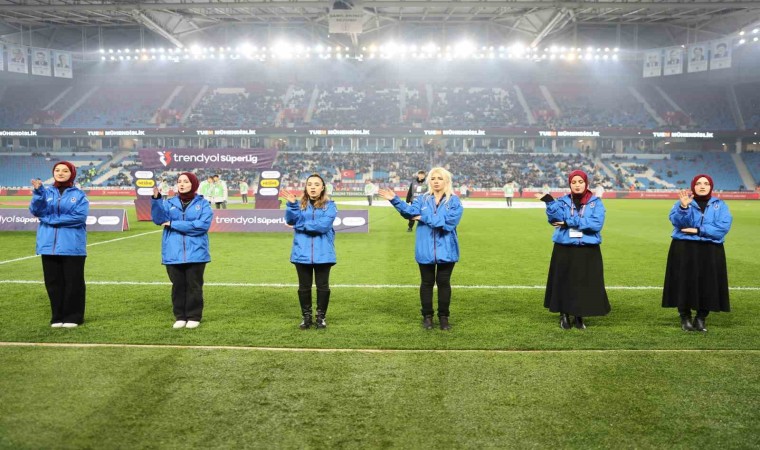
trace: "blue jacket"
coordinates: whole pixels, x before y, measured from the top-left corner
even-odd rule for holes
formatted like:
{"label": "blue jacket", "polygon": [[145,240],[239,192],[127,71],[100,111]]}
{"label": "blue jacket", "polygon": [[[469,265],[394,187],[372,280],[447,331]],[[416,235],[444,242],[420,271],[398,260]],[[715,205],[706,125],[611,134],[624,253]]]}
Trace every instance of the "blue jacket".
{"label": "blue jacket", "polygon": [[460,222],[463,212],[462,204],[456,195],[452,195],[448,201],[442,199],[440,204],[436,206],[434,194],[426,193],[415,198],[412,204],[405,203],[397,196],[390,202],[407,220],[420,215],[416,231],[415,258],[419,264],[431,264],[457,262],[459,258],[459,250],[458,237],[456,228]]}
{"label": "blue jacket", "polygon": [[[571,198],[571,193],[546,204],[546,212],[549,223],[558,222],[565,222],[564,226],[555,228],[552,240],[556,243],[564,245],[599,245],[602,241],[600,233],[604,224],[606,212],[601,200],[595,196],[591,196],[586,205],[582,206],[580,211],[576,210]],[[578,230],[583,234],[579,237],[570,237],[571,229]]]}
{"label": "blue jacket", "polygon": [[89,211],[89,202],[84,192],[76,187],[69,187],[61,195],[56,187],[48,186],[43,186],[34,190],[29,209],[32,214],[40,220],[37,233],[36,246],[36,253],[40,255],[86,256],[86,240],[86,222]]}
{"label": "blue jacket", "polygon": [[209,242],[208,233],[213,217],[213,213],[208,201],[201,195],[196,195],[183,212],[179,197],[152,199],[151,208],[151,214],[153,222],[158,225],[170,221],[170,226],[164,227],[162,239],[162,264],[167,265],[189,263],[204,263],[210,261]]}
{"label": "blue jacket", "polygon": [[309,202],[304,210],[300,210],[300,201],[286,203],[285,222],[294,227],[294,235],[290,262],[304,264],[336,264],[335,241],[335,232],[333,228],[333,223],[337,215],[337,208],[333,201],[329,199],[323,208],[315,209]]}
{"label": "blue jacket", "polygon": [[[719,244],[724,242],[726,235],[730,229],[732,222],[732,217],[729,211],[727,204],[718,198],[712,197],[710,198],[703,214],[694,199],[686,210],[680,207],[680,202],[676,202],[669,214],[669,218],[674,227],[672,235],[673,239],[696,241],[710,242]],[[684,228],[698,228],[698,234],[685,234],[680,230]]]}

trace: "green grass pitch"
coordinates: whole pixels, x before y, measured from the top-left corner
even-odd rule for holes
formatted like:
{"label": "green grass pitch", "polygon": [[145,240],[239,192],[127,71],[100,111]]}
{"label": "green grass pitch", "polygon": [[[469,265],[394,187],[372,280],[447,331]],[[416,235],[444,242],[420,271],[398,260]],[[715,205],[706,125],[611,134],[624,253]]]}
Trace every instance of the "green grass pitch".
{"label": "green grass pitch", "polygon": [[0,448],[760,448],[760,244],[760,202],[728,201],[735,222],[726,242],[733,312],[709,315],[707,334],[681,332],[675,311],[659,307],[670,232],[667,216],[672,201],[606,200],[607,216],[602,247],[612,314],[587,320],[588,330],[560,330],[556,316],[543,309],[543,290],[552,246],[551,231],[542,209],[466,209],[459,228],[461,260],[453,270],[452,331],[423,330],[419,325],[418,270],[413,257],[414,233],[405,233],[406,223],[391,207],[371,207],[369,234],[337,234],[338,263],[331,273],[332,294],[327,330],[300,331],[295,271],[289,262],[290,234],[211,234],[212,263],[207,266],[204,321],[197,330],[173,330],[168,276],[160,262],[160,231],[150,222],[137,222],[130,212],[131,231],[123,233],[90,233],[86,273],[88,282],[86,324],[74,330],[48,328],[49,307],[32,233],[0,233],[0,429]]}

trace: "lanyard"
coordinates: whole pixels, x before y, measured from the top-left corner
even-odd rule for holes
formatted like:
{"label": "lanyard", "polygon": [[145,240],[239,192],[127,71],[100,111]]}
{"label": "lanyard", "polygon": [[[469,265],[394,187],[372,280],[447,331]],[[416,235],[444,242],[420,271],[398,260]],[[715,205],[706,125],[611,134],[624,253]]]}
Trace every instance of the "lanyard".
{"label": "lanyard", "polygon": [[[584,203],[581,208],[578,216],[582,218],[584,214],[586,205]],[[573,217],[575,213],[575,208],[574,204],[571,199],[571,217]]]}

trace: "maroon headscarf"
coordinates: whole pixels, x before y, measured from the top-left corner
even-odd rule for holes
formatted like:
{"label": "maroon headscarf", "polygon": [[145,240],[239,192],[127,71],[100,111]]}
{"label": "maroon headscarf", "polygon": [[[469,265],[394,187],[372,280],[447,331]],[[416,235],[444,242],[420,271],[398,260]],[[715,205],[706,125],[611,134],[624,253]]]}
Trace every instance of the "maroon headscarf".
{"label": "maroon headscarf", "polygon": [[591,197],[592,195],[591,191],[588,188],[588,177],[586,173],[580,170],[573,170],[568,176],[568,182],[569,186],[572,182],[572,179],[576,176],[580,176],[584,181],[586,185],[586,190],[581,194],[577,194],[571,193],[573,200],[580,200],[580,205],[585,205]]}
{"label": "maroon headscarf", "polygon": [[180,200],[184,202],[188,202],[195,198],[197,189],[199,188],[199,183],[198,179],[194,173],[188,172],[184,172],[180,174],[180,176],[184,175],[188,178],[191,183],[191,190],[186,193],[179,193]]}
{"label": "maroon headscarf", "polygon": [[[695,176],[691,182],[691,190],[693,194],[695,199],[699,201],[706,201],[710,199],[714,187],[714,183],[712,178],[708,175],[704,174],[700,174]],[[695,189],[697,181],[702,177],[706,178],[710,185],[710,189],[707,195],[703,196],[698,196]]]}
{"label": "maroon headscarf", "polygon": [[60,187],[66,188],[70,187],[74,185],[74,181],[77,173],[76,167],[71,163],[67,161],[60,161],[54,164],[53,170],[53,174],[55,172],[55,168],[59,165],[64,165],[70,170],[71,174],[70,178],[67,181],[63,182],[54,181],[53,186],[57,188],[62,188]]}

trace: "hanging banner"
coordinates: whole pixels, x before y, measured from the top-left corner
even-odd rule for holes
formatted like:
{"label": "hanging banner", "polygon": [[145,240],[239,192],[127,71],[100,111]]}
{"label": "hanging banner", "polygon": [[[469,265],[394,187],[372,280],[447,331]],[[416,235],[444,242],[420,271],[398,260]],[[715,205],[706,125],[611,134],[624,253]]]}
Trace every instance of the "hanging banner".
{"label": "hanging banner", "polygon": [[42,76],[51,76],[50,50],[42,48],[32,48],[32,74]]}
{"label": "hanging banner", "polygon": [[143,169],[270,169],[278,152],[274,149],[238,149],[234,148],[192,149],[145,149],[139,151],[139,156]]}
{"label": "hanging banner", "polygon": [[328,22],[329,24],[329,33],[334,34],[359,34],[363,32],[364,12],[360,7],[354,10],[332,10],[329,14]]}
{"label": "hanging banner", "polygon": [[707,48],[705,44],[696,44],[688,47],[688,73],[706,71],[708,67],[707,52]]}
{"label": "hanging banner", "polygon": [[8,71],[10,72],[28,74],[28,64],[27,59],[28,51],[28,47],[22,46],[8,46]]}
{"label": "hanging banner", "polygon": [[660,49],[645,52],[644,56],[644,60],[643,77],[656,77],[662,75],[662,69],[661,60],[662,58]]}
{"label": "hanging banner", "polygon": [[54,77],[67,78],[71,79],[73,76],[71,52],[53,51]]}
{"label": "hanging banner", "polygon": [[[122,209],[90,209],[86,222],[87,231],[96,231],[119,232],[129,230],[127,215],[126,210]],[[39,219],[31,214],[28,209],[14,208],[0,208],[0,231],[37,231]]]}
{"label": "hanging banner", "polygon": [[666,58],[664,68],[664,75],[669,76],[667,75],[683,74],[683,49],[679,47],[672,47],[665,50]]}
{"label": "hanging banner", "polygon": [[712,41],[712,46],[710,64],[710,70],[730,68],[732,63],[731,46],[731,41],[727,39],[722,40],[716,40]]}
{"label": "hanging banner", "polygon": [[[285,210],[231,210],[214,210],[214,215],[209,232],[292,232],[292,228],[285,223]],[[369,233],[368,218],[369,210],[346,210],[339,211],[333,225],[334,230],[338,232]]]}

